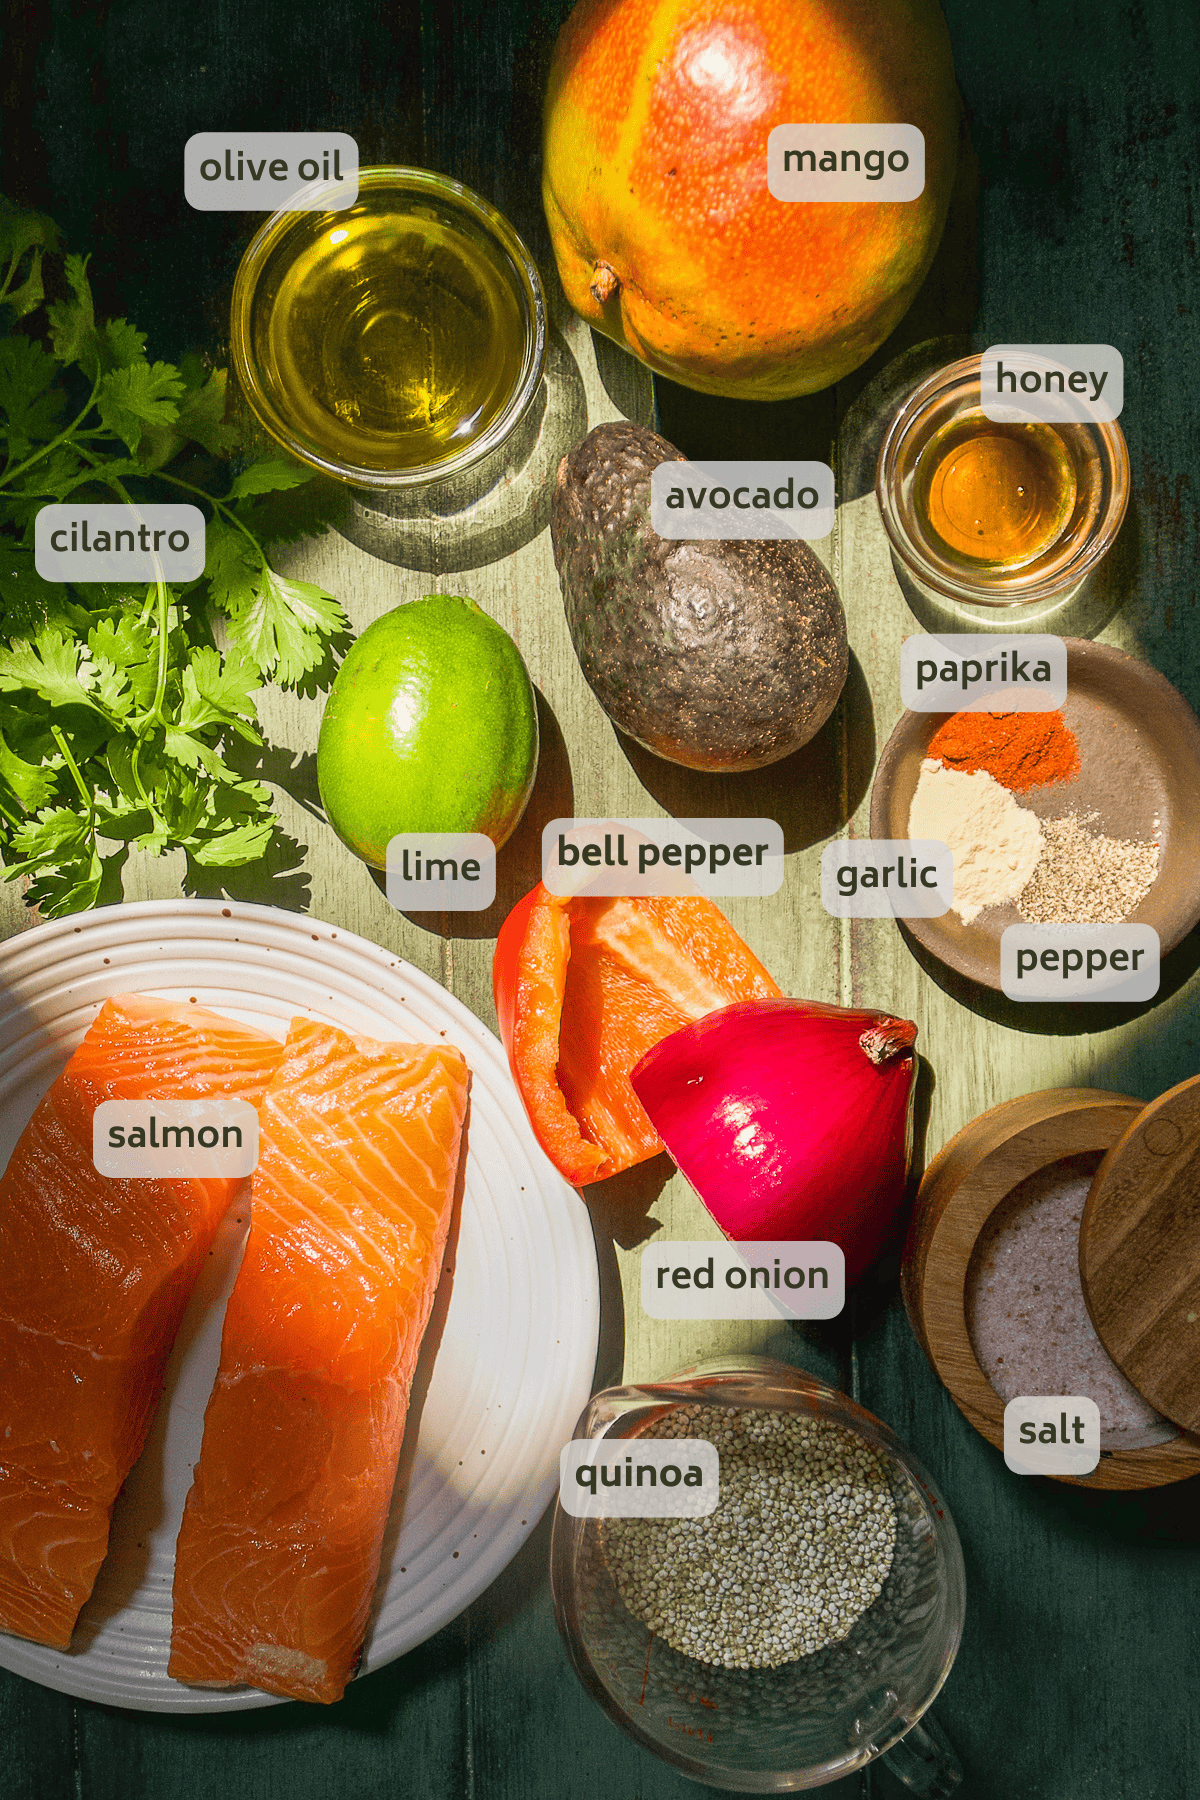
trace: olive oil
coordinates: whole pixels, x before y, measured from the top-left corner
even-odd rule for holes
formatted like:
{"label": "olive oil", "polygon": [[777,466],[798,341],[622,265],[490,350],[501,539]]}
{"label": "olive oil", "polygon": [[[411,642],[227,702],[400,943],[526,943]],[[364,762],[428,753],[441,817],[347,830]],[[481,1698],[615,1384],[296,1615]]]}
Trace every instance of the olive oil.
{"label": "olive oil", "polygon": [[467,450],[504,410],[521,380],[526,330],[512,276],[497,245],[439,217],[433,207],[376,211],[360,207],[326,215],[318,234],[281,271],[255,331],[258,359],[299,432],[333,463],[375,471],[398,471],[438,464]]}
{"label": "olive oil", "polygon": [[915,475],[914,503],[927,528],[953,557],[972,563],[1016,569],[1037,559],[1057,542],[1071,522],[1076,507],[1077,481],[1073,458],[1060,433],[1043,423],[1004,424],[992,422],[980,411],[958,416],[936,433],[920,455]]}

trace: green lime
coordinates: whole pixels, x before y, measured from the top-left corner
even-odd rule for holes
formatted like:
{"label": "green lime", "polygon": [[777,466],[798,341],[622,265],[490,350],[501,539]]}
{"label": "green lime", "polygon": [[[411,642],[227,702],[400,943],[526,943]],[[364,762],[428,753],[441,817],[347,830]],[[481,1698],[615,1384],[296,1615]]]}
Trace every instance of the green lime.
{"label": "green lime", "polygon": [[368,864],[384,869],[388,840],[400,833],[481,832],[500,847],[516,828],[533,786],[538,758],[538,723],[532,685],[519,652],[509,635],[470,598],[435,595],[399,606],[370,625],[351,647],[334,681],[320,729],[316,770],[321,797],[331,824],[345,843]]}

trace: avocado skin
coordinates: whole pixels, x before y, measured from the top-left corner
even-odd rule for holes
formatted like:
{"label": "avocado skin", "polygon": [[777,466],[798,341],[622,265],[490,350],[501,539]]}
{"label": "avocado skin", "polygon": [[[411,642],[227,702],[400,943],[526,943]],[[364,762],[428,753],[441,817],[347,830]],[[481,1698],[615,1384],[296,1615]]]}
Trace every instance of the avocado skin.
{"label": "avocado skin", "polygon": [[667,761],[709,772],[744,772],[771,764],[807,743],[828,719],[846,682],[848,650],[843,608],[831,579],[807,544],[794,541],[674,541],[659,538],[649,523],[651,469],[668,460],[687,460],[660,436],[622,421],[596,427],[560,464],[551,512],[551,536],[571,638],[584,675],[603,708],[622,732]]}

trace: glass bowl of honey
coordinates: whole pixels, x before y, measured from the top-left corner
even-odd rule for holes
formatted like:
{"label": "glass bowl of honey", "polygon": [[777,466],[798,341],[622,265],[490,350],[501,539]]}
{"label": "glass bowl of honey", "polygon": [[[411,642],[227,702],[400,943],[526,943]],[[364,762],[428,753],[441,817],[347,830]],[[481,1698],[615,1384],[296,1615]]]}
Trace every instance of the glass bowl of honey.
{"label": "glass bowl of honey", "polygon": [[947,366],[920,383],[899,408],[884,437],[877,464],[876,492],[896,563],[922,594],[967,607],[1012,607],[1064,600],[1079,590],[1111,548],[1125,515],[1130,491],[1129,455],[1117,423],[1000,423],[987,418],[981,406],[981,356],[973,355]]}
{"label": "glass bowl of honey", "polygon": [[[353,204],[278,212],[259,230],[242,259],[233,289],[231,336],[232,361],[249,407],[268,434],[299,460],[356,488],[395,490],[446,480],[483,465],[511,439],[539,391],[546,351],[546,308],[536,265],[516,231],[489,202],[450,178],[419,169],[391,166],[362,169]],[[336,183],[309,196],[339,198]]]}

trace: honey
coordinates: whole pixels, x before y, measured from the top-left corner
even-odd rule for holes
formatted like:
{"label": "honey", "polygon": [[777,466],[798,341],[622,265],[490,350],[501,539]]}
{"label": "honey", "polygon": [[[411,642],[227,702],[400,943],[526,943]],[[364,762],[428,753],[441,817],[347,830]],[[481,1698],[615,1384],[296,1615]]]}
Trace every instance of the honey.
{"label": "honey", "polygon": [[300,435],[334,463],[385,472],[435,465],[469,448],[502,412],[520,382],[527,328],[512,275],[495,243],[439,216],[435,208],[382,210],[357,207],[346,213],[325,214],[320,230],[282,270],[256,326],[258,360]]}
{"label": "honey", "polygon": [[875,492],[904,596],[927,630],[981,629],[979,607],[1037,606],[1055,610],[1056,631],[1069,624],[1071,635],[1092,635],[1111,617],[1121,593],[1121,578],[1091,580],[1116,539],[1131,491],[1128,451],[1118,423],[992,421],[983,410],[979,353],[938,368],[912,389],[888,423],[877,457]]}
{"label": "honey", "polygon": [[914,482],[914,506],[932,534],[950,556],[972,564],[1013,569],[1029,564],[1049,550],[1067,530],[1076,508],[1077,484],[1074,461],[1059,431],[1043,423],[1006,424],[989,421],[980,411],[958,415],[935,433],[920,455]]}

